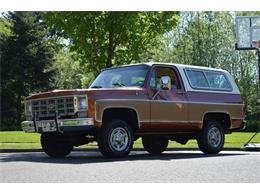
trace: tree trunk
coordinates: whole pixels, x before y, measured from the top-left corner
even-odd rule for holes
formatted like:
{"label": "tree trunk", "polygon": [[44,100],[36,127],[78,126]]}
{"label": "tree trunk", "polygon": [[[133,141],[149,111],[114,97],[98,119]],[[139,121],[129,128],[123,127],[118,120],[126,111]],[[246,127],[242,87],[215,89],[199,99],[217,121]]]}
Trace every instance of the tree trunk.
{"label": "tree trunk", "polygon": [[16,104],[17,112],[17,118],[15,123],[17,123],[15,124],[19,126],[21,123],[22,108],[22,107],[21,103],[22,105],[21,100],[22,99],[20,95],[18,95],[17,100],[17,106]]}
{"label": "tree trunk", "polygon": [[113,40],[113,36],[111,32],[109,32],[109,41],[107,51],[107,55],[106,68],[108,68],[112,67],[113,63],[112,65],[112,59],[115,48],[114,42]]}

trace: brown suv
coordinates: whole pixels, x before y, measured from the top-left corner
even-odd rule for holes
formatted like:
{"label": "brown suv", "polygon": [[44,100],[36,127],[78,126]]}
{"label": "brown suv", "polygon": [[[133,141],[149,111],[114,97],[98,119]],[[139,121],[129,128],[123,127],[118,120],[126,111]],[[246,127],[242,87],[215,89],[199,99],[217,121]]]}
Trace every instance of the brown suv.
{"label": "brown suv", "polygon": [[145,64],[128,65],[106,69],[97,77],[88,89],[58,90],[32,95],[28,97],[25,105],[26,121],[22,122],[24,132],[36,132],[41,133],[41,144],[44,152],[53,157],[62,157],[68,155],[74,147],[86,144],[97,140],[99,148],[103,155],[110,157],[120,157],[128,155],[132,148],[134,141],[141,137],[144,149],[150,153],[157,154],[161,153],[167,149],[169,140],[184,144],[191,139],[196,139],[199,147],[204,153],[218,153],[224,146],[224,134],[243,128],[244,122],[243,103],[237,86],[229,73],[225,70],[195,66],[159,63],[143,63]]}

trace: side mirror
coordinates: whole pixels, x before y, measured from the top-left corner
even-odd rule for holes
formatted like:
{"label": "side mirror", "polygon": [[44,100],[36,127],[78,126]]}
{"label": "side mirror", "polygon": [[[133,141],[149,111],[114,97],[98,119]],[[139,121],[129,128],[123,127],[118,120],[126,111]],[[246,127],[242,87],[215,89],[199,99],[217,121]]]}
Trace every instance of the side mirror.
{"label": "side mirror", "polygon": [[169,76],[162,76],[161,79],[161,89],[166,90],[170,90],[171,88],[171,80]]}

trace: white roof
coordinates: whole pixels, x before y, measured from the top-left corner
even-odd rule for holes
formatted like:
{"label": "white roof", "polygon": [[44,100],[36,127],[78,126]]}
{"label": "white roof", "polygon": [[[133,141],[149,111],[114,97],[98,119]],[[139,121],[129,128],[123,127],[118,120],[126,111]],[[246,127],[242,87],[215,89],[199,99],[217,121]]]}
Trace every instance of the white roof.
{"label": "white roof", "polygon": [[226,72],[228,72],[224,70],[219,68],[203,67],[205,66],[189,65],[181,64],[171,63],[155,62],[145,62],[143,63],[127,64],[118,66],[110,67],[113,68],[118,68],[128,66],[139,65],[143,64],[144,65],[150,65],[148,66],[157,65],[169,65],[174,66],[178,68],[191,68],[205,70],[209,70]]}
{"label": "white roof", "polygon": [[[151,65],[151,66],[156,64],[163,65],[172,65],[178,68],[189,68],[193,69],[192,68],[196,69],[209,70],[221,71],[225,72],[227,71],[219,68],[217,68],[207,67],[194,65],[178,64],[174,63],[170,63],[154,62],[147,62],[149,63],[145,63],[143,64]],[[142,64],[141,62],[140,64]]]}
{"label": "white roof", "polygon": [[[219,71],[224,73],[228,79],[232,87],[232,90],[230,91],[218,91],[211,89],[213,90],[207,90],[206,92],[219,93],[227,93],[236,94],[240,94],[240,92],[233,78],[228,71],[222,69],[216,68],[206,67],[202,66],[188,65],[172,63],[153,62],[148,62],[144,63],[140,63],[123,65],[124,66],[141,65],[141,64],[150,66],[157,65],[168,65],[175,66],[179,71],[182,78],[184,82],[185,89],[188,91],[190,91],[205,92],[205,90],[194,89],[190,86],[187,78],[184,72],[185,67],[186,68],[202,70]],[[118,68],[116,67],[111,67],[114,68]]]}
{"label": "white roof", "polygon": [[150,63],[144,63],[151,66],[156,64],[161,65],[171,65],[176,67],[179,71],[184,82],[185,87],[187,91],[196,91],[205,92],[205,90],[194,89],[191,87],[185,74],[184,71],[185,68],[195,69],[202,70],[219,71],[224,73],[228,79],[232,87],[232,90],[230,91],[221,91],[211,90],[207,90],[207,92],[211,92],[216,93],[216,92],[221,93],[227,93],[236,94],[240,94],[239,90],[234,80],[228,71],[222,69],[207,67],[191,65],[178,64],[170,63],[148,62]]}

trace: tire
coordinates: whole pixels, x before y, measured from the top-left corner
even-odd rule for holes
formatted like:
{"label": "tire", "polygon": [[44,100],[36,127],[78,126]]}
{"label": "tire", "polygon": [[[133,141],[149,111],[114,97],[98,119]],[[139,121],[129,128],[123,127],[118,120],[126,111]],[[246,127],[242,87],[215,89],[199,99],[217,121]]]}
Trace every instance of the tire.
{"label": "tire", "polygon": [[160,154],[166,150],[168,145],[169,140],[163,137],[155,136],[147,136],[142,138],[142,142],[144,149],[148,152],[152,154]]}
{"label": "tire", "polygon": [[127,156],[132,149],[133,145],[133,132],[131,127],[127,122],[120,120],[113,120],[105,124],[104,128],[101,129],[98,134],[98,144],[100,152],[106,157],[116,158],[120,157],[124,157]]}
{"label": "tire", "polygon": [[73,147],[72,143],[70,141],[66,136],[62,134],[45,133],[41,135],[41,145],[44,152],[51,157],[57,158],[61,158],[66,156],[72,151]]}
{"label": "tire", "polygon": [[223,128],[218,121],[210,121],[204,126],[202,131],[199,135],[197,140],[199,148],[203,153],[208,154],[216,154],[220,152],[223,148],[225,140],[224,134],[223,132]]}

